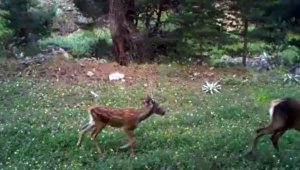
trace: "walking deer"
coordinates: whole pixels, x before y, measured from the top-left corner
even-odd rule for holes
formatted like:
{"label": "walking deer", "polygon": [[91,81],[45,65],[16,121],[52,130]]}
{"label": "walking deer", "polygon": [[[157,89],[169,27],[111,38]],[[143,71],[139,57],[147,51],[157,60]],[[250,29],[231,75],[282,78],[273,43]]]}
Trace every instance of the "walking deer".
{"label": "walking deer", "polygon": [[123,128],[127,136],[129,142],[126,144],[120,147],[120,149],[126,149],[130,147],[131,154],[134,154],[134,149],[136,142],[135,135],[134,137],[133,131],[137,126],[140,122],[146,119],[154,113],[161,115],[165,115],[165,110],[159,106],[159,104],[154,101],[151,95],[147,94],[142,103],[142,107],[138,109],[132,108],[115,108],[107,106],[96,105],[91,107],[88,109],[89,113],[89,122],[81,128],[77,144],[78,148],[81,144],[82,139],[84,135],[87,131],[92,130],[91,137],[95,144],[99,153],[102,154],[102,152],[99,144],[96,140],[97,135],[101,132],[102,129],[108,125],[118,128]]}
{"label": "walking deer", "polygon": [[267,127],[257,129],[250,148],[246,155],[248,155],[252,154],[256,146],[256,144],[259,138],[263,136],[268,134],[272,134],[271,139],[273,146],[276,150],[279,150],[278,143],[279,138],[288,130],[291,129],[295,129],[299,131],[300,131],[300,101],[297,99],[286,97],[288,98],[284,98],[273,100],[270,103],[269,114],[270,114],[271,122]]}

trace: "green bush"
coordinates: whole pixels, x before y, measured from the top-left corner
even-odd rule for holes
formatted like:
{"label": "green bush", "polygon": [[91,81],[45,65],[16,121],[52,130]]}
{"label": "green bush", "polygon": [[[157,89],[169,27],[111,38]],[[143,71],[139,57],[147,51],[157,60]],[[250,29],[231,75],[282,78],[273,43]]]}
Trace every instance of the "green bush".
{"label": "green bush", "polygon": [[8,13],[7,11],[1,10],[0,11],[0,38],[6,34],[6,33],[10,32],[10,30],[7,26],[7,20],[1,16],[9,14]]}
{"label": "green bush", "polygon": [[[39,36],[44,35],[49,33],[51,24],[52,23],[52,19],[55,15],[56,9],[55,5],[44,7],[36,0],[16,1],[6,0],[1,0],[0,8],[8,12],[0,12],[0,16],[5,22],[6,20],[5,26],[11,29],[16,37],[22,38],[25,43],[34,40],[32,35]],[[1,27],[0,30],[1,32]]]}
{"label": "green bush", "polygon": [[281,51],[279,51],[278,56],[279,56],[283,63],[284,64],[291,65],[296,62],[299,62],[300,60],[300,51],[298,47],[294,46],[291,46],[291,45],[287,47]]}
{"label": "green bush", "polygon": [[0,9],[0,57],[5,56],[5,43],[8,36],[9,38],[10,34],[11,36],[12,30],[7,27],[7,22],[8,22],[5,18],[1,17],[3,15],[7,15],[8,13],[7,11],[1,10]]}
{"label": "green bush", "polygon": [[252,53],[260,53],[266,50],[267,46],[268,46],[265,42],[261,41],[254,41],[256,42],[252,42],[248,44],[249,52]]}
{"label": "green bush", "polygon": [[39,40],[38,43],[40,46],[55,45],[65,48],[69,49],[72,54],[76,56],[87,55],[89,55],[95,52],[97,46],[101,43],[102,47],[100,48],[104,48],[107,49],[112,43],[110,33],[108,29],[106,28],[100,28],[102,29],[90,30],[80,30],[78,31],[65,36],[57,35],[53,35],[50,37],[43,39]]}

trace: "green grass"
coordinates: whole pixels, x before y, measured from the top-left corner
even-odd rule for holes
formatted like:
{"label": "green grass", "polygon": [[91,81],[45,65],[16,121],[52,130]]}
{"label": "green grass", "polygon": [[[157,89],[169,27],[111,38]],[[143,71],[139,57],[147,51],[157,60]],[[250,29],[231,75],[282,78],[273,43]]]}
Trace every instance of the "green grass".
{"label": "green grass", "polygon": [[[116,149],[127,141],[123,131],[119,129],[108,127],[98,136],[98,140],[105,149],[105,159],[100,161],[94,145],[87,134],[80,149],[75,147],[78,136],[78,130],[88,119],[87,106],[95,102],[119,107],[128,106],[138,107],[146,91],[140,83],[129,87],[118,83],[110,84],[75,84],[71,85],[46,82],[41,83],[33,80],[25,80],[18,78],[11,79],[0,82],[0,169],[121,169],[254,169],[299,169],[300,162],[299,149],[300,138],[298,132],[290,131],[282,137],[279,144],[281,149],[279,153],[274,150],[268,137],[261,138],[254,159],[246,159],[243,155],[247,149],[255,129],[269,122],[268,103],[273,98],[285,96],[291,96],[300,97],[299,86],[287,86],[280,83],[262,83],[237,85],[233,86],[225,85],[219,94],[208,95],[201,92],[201,86],[192,88],[178,84],[170,84],[161,77],[161,87],[154,89],[155,98],[168,110],[168,115],[162,117],[156,115],[141,123],[135,131],[137,139],[136,156],[131,157],[128,152]],[[95,99],[89,94],[91,89],[101,96]]]}

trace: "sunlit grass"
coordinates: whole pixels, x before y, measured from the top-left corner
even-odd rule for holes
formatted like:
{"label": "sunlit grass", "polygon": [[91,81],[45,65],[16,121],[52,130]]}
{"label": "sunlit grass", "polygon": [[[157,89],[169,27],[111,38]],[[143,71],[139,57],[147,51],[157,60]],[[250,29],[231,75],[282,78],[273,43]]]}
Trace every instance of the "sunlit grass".
{"label": "sunlit grass", "polygon": [[[300,97],[299,86],[288,86],[281,83],[262,83],[258,82],[233,86],[225,85],[222,89],[221,93],[209,95],[202,92],[200,87],[191,87],[179,84],[170,84],[161,78],[161,85],[153,90],[155,99],[168,110],[168,115],[163,117],[154,116],[141,123],[135,131],[137,139],[137,153],[135,157],[130,157],[128,152],[116,149],[126,142],[126,138],[122,130],[108,127],[97,137],[105,149],[106,158],[100,162],[95,147],[87,135],[81,147],[76,149],[75,145],[78,135],[78,130],[88,119],[87,107],[94,103],[99,103],[119,107],[131,106],[139,107],[142,98],[147,91],[142,84],[136,84],[132,86],[126,86],[121,83],[107,84],[75,84],[71,85],[45,82],[43,83],[17,78],[0,82],[0,169],[271,169],[275,167],[279,169],[298,169],[300,162],[299,149],[300,138],[298,132],[290,131],[281,138],[280,145],[281,150],[278,155],[272,147],[268,137],[264,137],[260,142],[254,159],[250,160],[243,157],[252,137],[254,130],[260,126],[268,123],[269,117],[267,110],[268,103],[271,99],[284,96],[291,96]],[[95,99],[90,93],[91,89],[100,96]]]}

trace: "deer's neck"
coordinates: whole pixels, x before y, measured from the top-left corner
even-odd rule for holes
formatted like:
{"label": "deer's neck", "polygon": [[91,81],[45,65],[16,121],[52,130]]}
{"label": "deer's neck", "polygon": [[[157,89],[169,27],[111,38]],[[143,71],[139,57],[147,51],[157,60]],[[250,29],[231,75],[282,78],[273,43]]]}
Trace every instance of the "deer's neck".
{"label": "deer's neck", "polygon": [[151,112],[152,106],[148,106],[148,107],[141,108],[138,110],[139,114],[139,122],[140,122],[146,119],[153,114]]}

